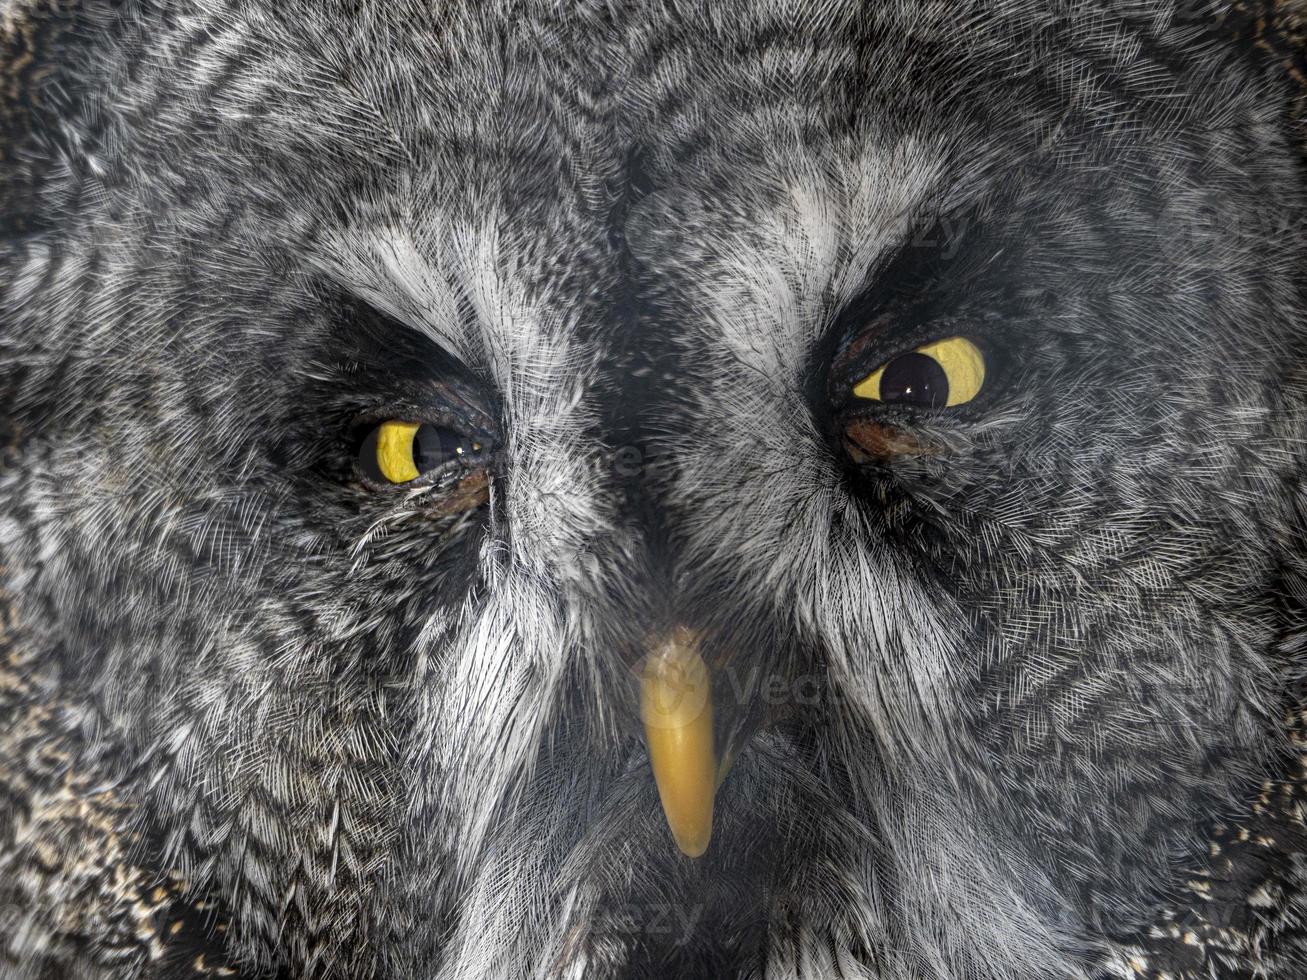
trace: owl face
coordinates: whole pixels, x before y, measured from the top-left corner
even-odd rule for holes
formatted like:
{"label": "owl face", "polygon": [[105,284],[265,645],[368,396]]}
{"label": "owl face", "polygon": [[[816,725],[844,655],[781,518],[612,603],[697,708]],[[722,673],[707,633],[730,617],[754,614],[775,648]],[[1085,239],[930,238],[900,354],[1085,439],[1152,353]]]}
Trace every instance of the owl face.
{"label": "owl face", "polygon": [[1115,937],[1139,929],[1213,818],[1245,793],[1280,751],[1278,727],[1296,617],[1283,582],[1297,529],[1293,482],[1304,423],[1295,349],[1301,204],[1283,94],[1256,63],[1232,56],[1219,31],[1163,6],[1149,16],[1016,2],[712,10],[347,6],[123,9],[91,15],[94,58],[62,80],[86,100],[35,104],[67,124],[43,129],[20,200],[31,222],[4,244],[0,367],[12,461],[0,478],[5,587],[95,726],[88,739],[139,803],[144,846],[230,910],[230,949],[245,964],[314,976],[745,975],[750,971],[993,978],[1068,973]]}

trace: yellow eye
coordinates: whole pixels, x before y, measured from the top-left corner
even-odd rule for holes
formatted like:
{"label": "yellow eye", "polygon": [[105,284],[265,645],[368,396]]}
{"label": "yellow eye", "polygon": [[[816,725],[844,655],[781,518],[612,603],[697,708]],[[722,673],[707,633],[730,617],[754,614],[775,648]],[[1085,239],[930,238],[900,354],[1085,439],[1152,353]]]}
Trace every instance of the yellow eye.
{"label": "yellow eye", "polygon": [[379,426],[377,443],[375,451],[376,466],[384,478],[392,483],[402,483],[418,478],[419,472],[414,456],[414,438],[420,426],[416,423],[389,421]]}
{"label": "yellow eye", "polygon": [[975,344],[963,337],[953,337],[928,344],[891,359],[853,387],[855,397],[887,403],[935,409],[962,405],[974,399],[983,387],[986,373],[984,355]]}
{"label": "yellow eye", "polygon": [[360,469],[376,483],[404,484],[455,461],[473,462],[479,459],[483,449],[481,443],[454,431],[430,424],[390,419],[375,427],[364,441],[359,454]]}

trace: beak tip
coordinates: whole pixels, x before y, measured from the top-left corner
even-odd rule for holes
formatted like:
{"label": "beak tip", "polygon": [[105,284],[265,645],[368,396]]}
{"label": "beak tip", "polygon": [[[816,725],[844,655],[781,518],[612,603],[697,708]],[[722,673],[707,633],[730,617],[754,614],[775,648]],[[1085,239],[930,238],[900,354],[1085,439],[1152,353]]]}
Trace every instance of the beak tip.
{"label": "beak tip", "polygon": [[707,849],[710,842],[709,834],[696,838],[676,837],[676,844],[681,853],[691,859],[697,859],[703,856]]}

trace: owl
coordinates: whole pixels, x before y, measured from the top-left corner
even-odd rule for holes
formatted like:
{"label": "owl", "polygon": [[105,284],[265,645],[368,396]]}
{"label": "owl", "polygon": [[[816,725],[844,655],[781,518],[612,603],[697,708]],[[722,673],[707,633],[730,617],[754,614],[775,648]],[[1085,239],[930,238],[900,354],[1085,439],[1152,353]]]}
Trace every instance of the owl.
{"label": "owl", "polygon": [[3,0],[0,22],[0,976],[3,980],[861,978],[868,980],[1298,980],[1307,974],[1307,249],[1304,186],[1307,8],[1294,0],[351,0]]}

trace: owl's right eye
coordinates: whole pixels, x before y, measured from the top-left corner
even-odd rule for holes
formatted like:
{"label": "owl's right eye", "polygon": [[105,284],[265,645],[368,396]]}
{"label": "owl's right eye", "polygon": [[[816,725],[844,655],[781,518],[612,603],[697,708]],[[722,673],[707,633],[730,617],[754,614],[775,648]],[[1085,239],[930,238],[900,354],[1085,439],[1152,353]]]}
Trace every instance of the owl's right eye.
{"label": "owl's right eye", "polygon": [[444,427],[418,421],[386,420],[372,429],[362,443],[358,459],[360,469],[367,478],[378,484],[405,484],[439,472],[452,464],[471,463],[484,457],[484,446],[481,441]]}
{"label": "owl's right eye", "polygon": [[984,355],[976,344],[964,337],[953,337],[934,342],[894,357],[854,386],[853,394],[860,399],[931,409],[960,406],[975,399],[985,384],[986,368]]}

